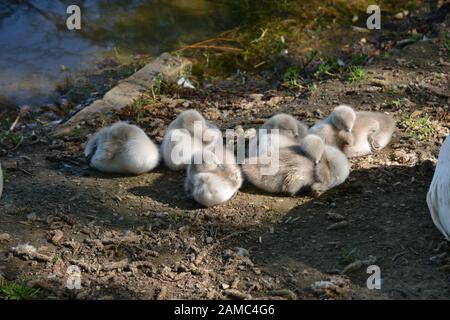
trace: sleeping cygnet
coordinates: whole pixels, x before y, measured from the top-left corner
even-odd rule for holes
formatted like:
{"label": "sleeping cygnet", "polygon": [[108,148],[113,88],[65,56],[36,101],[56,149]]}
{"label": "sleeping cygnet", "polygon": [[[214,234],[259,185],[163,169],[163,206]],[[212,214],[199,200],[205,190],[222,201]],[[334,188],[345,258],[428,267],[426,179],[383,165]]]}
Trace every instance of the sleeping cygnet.
{"label": "sleeping cygnet", "polygon": [[103,172],[133,174],[141,174],[149,171],[153,169],[158,165],[159,159],[159,152],[158,148],[150,139],[143,130],[136,126],[123,122],[117,122],[111,126],[101,129],[90,138],[85,147],[85,155],[91,167]]}
{"label": "sleeping cygnet", "polygon": [[[249,141],[249,157],[266,154],[276,148],[280,149],[283,148],[301,144],[302,140],[308,133],[308,127],[303,123],[299,121],[289,114],[281,113],[273,116],[269,119],[261,126],[257,136]],[[276,129],[278,130],[278,134],[270,131]]]}
{"label": "sleeping cygnet", "polygon": [[348,160],[344,153],[335,147],[327,145],[325,145],[324,150],[322,156],[320,160],[316,165],[315,170],[315,174],[316,182],[312,186],[312,190],[317,196],[324,192],[344,182],[348,178],[350,171],[350,165]]}
{"label": "sleeping cygnet", "polygon": [[292,196],[304,190],[309,189],[316,182],[315,177],[315,165],[319,163],[324,150],[324,144],[322,139],[315,135],[307,135],[303,140],[302,144],[298,146],[293,146],[280,149],[278,156],[276,154],[271,156],[265,154],[257,157],[248,158],[243,166],[243,172],[248,181],[257,187],[267,192],[287,194]]}
{"label": "sleeping cygnet", "polygon": [[204,149],[193,156],[193,158],[202,154],[202,159],[197,163],[193,160],[187,169],[187,176],[185,180],[185,190],[188,196],[206,207],[208,207],[224,203],[233,197],[241,186],[243,181],[240,168],[236,163],[234,156],[231,152],[226,151],[220,156],[208,149]]}
{"label": "sleeping cygnet", "polygon": [[181,113],[168,127],[161,146],[161,153],[167,167],[173,170],[181,170],[186,168],[195,153],[200,151],[205,147],[214,145],[216,143],[222,143],[220,130],[209,122],[198,112],[194,110],[188,110]]}
{"label": "sleeping cygnet", "polygon": [[367,112],[356,112],[356,120],[352,130],[353,142],[354,143],[344,146],[343,150],[347,157],[354,157],[366,155],[382,149],[390,142],[392,135],[395,130],[396,124],[392,116],[384,113],[376,112]]}
{"label": "sleeping cygnet", "polygon": [[352,131],[355,124],[356,112],[350,107],[346,105],[340,105],[333,110],[333,112],[326,118],[319,122],[309,129],[309,134],[315,134],[322,138],[325,144],[337,147],[342,150],[346,146],[353,145],[353,138]]}

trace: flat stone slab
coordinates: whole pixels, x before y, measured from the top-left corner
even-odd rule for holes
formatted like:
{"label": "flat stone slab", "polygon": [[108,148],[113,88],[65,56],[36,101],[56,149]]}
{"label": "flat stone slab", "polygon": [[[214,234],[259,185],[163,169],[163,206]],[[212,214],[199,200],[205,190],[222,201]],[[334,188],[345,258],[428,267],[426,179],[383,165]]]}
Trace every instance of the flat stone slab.
{"label": "flat stone slab", "polygon": [[131,104],[134,100],[140,97],[144,91],[148,90],[155,82],[158,76],[167,82],[176,82],[181,75],[191,66],[191,62],[187,59],[180,57],[174,57],[168,53],[164,53],[157,58],[146,65],[128,78],[120,81],[116,86],[106,93],[102,99],[97,100],[74,115],[65,122],[55,128],[52,135],[56,137],[70,134],[76,128],[85,120],[91,120],[99,117],[111,112],[120,110]]}

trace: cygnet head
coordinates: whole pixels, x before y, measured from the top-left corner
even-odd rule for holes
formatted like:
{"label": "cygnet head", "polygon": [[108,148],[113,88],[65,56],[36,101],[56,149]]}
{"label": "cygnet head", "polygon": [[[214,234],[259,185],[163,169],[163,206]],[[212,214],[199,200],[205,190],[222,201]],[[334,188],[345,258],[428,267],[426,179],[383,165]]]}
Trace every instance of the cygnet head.
{"label": "cygnet head", "polygon": [[342,130],[349,132],[351,132],[355,123],[356,115],[355,111],[349,106],[345,105],[341,105],[337,107],[336,107],[332,113],[331,116],[331,121],[332,123],[337,129]]}
{"label": "cygnet head", "polygon": [[285,132],[292,132],[294,138],[300,137],[301,138],[307,135],[307,129],[305,125],[300,122],[290,115],[282,113],[274,116],[269,119],[261,128],[269,130],[274,129],[278,129]]}
{"label": "cygnet head", "polygon": [[324,151],[325,145],[323,141],[319,136],[312,134],[310,134],[305,137],[302,143],[301,147],[305,155],[317,164],[319,163]]}
{"label": "cygnet head", "polygon": [[194,134],[194,128],[196,124],[204,131],[202,132],[206,131],[207,127],[206,122],[204,118],[198,111],[194,110],[189,110],[182,112],[179,116],[180,122],[181,120],[180,126],[181,128],[185,128],[186,129],[192,134]]}
{"label": "cygnet head", "polygon": [[121,140],[126,140],[132,133],[132,132],[136,131],[137,127],[123,121],[118,121],[109,127],[109,132],[112,139],[116,141]]}

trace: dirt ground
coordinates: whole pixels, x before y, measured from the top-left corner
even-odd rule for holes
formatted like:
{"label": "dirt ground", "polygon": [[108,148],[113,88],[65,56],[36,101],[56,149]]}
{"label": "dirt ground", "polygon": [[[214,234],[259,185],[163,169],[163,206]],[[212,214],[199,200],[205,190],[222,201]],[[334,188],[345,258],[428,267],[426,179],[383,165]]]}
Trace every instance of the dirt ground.
{"label": "dirt ground", "polygon": [[[366,67],[367,78],[354,83],[333,79],[318,82],[316,90],[309,92],[272,88],[262,80],[252,79],[243,84],[234,79],[218,82],[192,92],[180,91],[164,94],[159,102],[140,119],[140,124],[154,140],[160,142],[169,121],[181,110],[196,108],[223,129],[256,127],[266,118],[278,112],[287,112],[310,125],[326,116],[337,104],[348,103],[357,109],[389,112],[396,117],[398,128],[390,145],[377,154],[351,160],[352,172],[345,183],[317,198],[306,195],[288,197],[265,194],[246,183],[231,201],[221,206],[204,209],[186,198],[183,188],[185,174],[168,171],[162,164],[154,172],[132,177],[101,174],[89,168],[82,156],[84,134],[56,140],[43,135],[0,157],[5,175],[5,189],[0,204],[0,267],[0,276],[8,281],[23,282],[41,289],[40,298],[65,299],[175,299],[244,299],[450,299],[450,247],[432,223],[425,200],[440,146],[450,129],[450,59],[440,37],[406,46],[387,57],[377,59]],[[404,120],[407,114],[417,119],[429,116],[433,130],[429,137],[421,140]],[[368,258],[381,269],[381,290],[366,289]],[[66,289],[67,268],[76,264],[81,270],[81,290]],[[38,255],[22,256],[11,249],[26,242],[37,248]],[[438,26],[443,30],[449,30],[449,18]],[[345,268],[356,261],[358,266],[342,273]],[[326,289],[317,281],[329,281]],[[336,229],[330,226],[343,221]]]}

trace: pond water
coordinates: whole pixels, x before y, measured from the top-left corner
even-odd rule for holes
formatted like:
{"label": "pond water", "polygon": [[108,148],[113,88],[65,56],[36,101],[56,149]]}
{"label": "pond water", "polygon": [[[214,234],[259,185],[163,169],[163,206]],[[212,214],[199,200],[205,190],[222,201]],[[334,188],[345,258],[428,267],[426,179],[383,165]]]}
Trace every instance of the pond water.
{"label": "pond water", "polygon": [[[55,85],[69,74],[92,68],[94,62],[108,54],[124,56],[132,54],[156,55],[166,50],[172,49],[179,43],[190,43],[211,37],[246,21],[259,1],[233,0],[69,0],[9,0],[0,2],[0,98],[18,104],[37,104],[47,102],[54,98]],[[72,4],[80,5],[81,11],[82,30],[68,30],[66,26],[67,7]]]}

